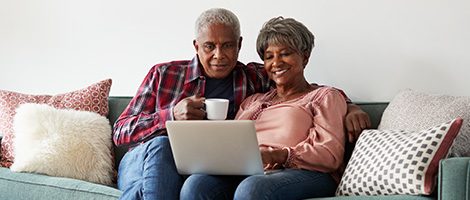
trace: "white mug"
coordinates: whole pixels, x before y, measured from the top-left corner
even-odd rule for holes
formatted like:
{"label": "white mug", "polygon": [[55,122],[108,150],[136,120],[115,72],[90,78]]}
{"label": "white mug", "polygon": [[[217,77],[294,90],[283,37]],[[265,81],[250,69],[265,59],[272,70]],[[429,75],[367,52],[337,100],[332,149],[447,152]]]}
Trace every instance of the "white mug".
{"label": "white mug", "polygon": [[229,104],[229,100],[227,99],[213,98],[209,98],[202,102],[205,104],[206,110],[207,118],[211,120],[225,120],[227,116],[228,108]]}

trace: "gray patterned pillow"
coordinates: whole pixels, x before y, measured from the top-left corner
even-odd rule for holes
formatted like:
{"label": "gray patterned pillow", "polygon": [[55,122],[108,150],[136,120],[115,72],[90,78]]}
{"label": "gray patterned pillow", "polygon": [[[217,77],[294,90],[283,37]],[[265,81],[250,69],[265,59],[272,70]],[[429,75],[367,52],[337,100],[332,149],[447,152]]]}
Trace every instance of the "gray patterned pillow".
{"label": "gray patterned pillow", "polygon": [[462,118],[464,121],[459,134],[451,150],[451,157],[458,157],[462,156],[466,157],[470,157],[470,97],[464,96],[430,95],[414,91],[410,89],[406,89],[397,95],[396,95],[385,110],[378,128],[380,130],[395,130],[418,131],[422,130],[440,123],[444,121],[449,121],[458,118]]}
{"label": "gray patterned pillow", "polygon": [[348,164],[336,192],[336,196],[359,196],[382,195],[392,195],[405,194],[412,195],[431,194],[435,185],[435,177],[438,171],[438,164],[441,159],[446,157],[451,146],[460,129],[463,120],[460,118],[429,129],[417,132],[386,130],[366,130],[361,134]]}

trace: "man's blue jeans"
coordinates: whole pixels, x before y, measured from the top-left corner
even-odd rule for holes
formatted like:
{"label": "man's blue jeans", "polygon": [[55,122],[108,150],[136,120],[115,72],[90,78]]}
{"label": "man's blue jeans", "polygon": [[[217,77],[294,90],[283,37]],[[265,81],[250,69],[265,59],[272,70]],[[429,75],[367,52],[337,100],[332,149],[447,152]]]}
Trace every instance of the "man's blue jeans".
{"label": "man's blue jeans", "polygon": [[168,138],[167,136],[158,136],[140,145],[135,147],[125,154],[119,165],[118,188],[124,192],[120,198],[121,199],[129,200],[134,199],[153,199],[158,200],[179,199],[179,194],[184,181],[184,177],[178,174],[175,165]]}

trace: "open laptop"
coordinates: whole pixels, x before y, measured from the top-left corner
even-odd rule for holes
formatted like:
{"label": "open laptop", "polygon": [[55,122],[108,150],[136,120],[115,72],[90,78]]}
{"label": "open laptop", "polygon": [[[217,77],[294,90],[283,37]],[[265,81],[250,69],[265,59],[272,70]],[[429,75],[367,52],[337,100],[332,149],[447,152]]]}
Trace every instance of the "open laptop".
{"label": "open laptop", "polygon": [[170,143],[178,173],[183,174],[192,174],[229,175],[250,175],[263,173],[263,166],[259,149],[255,128],[253,121],[247,120],[223,120],[219,121],[203,120],[188,120],[184,121],[167,121],[166,125]]}

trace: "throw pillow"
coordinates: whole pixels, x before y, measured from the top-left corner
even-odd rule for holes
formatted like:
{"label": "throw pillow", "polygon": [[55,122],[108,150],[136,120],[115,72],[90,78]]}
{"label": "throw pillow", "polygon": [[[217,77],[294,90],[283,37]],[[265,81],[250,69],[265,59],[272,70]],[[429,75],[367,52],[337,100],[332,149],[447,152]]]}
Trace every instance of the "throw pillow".
{"label": "throw pillow", "polygon": [[435,177],[438,171],[438,164],[440,160],[446,157],[451,146],[460,129],[463,120],[460,118],[429,129],[417,132],[386,130],[365,130],[359,138],[350,160],[347,166],[336,192],[336,196],[358,196],[381,195],[396,195],[400,194],[415,195],[428,195],[432,193],[435,185]]}
{"label": "throw pillow", "polygon": [[13,119],[17,109],[21,104],[32,103],[47,104],[59,108],[70,109],[95,112],[103,116],[107,116],[109,110],[107,97],[108,99],[110,88],[112,83],[112,79],[107,79],[91,85],[83,89],[57,95],[37,95],[23,94],[15,92],[0,90],[0,133],[3,137],[1,142],[0,161],[0,167],[10,167],[14,159],[13,147],[12,143],[14,138],[12,129]]}
{"label": "throw pillow", "polygon": [[443,121],[449,121],[458,118],[462,118],[464,121],[459,134],[451,150],[451,156],[455,157],[457,156],[470,157],[470,97],[462,96],[436,95],[430,95],[414,91],[410,89],[406,89],[399,93],[390,103],[384,112],[378,130],[397,130],[418,131],[442,122]]}
{"label": "throw pillow", "polygon": [[111,151],[112,142],[111,133],[111,127],[107,118],[93,112],[59,109],[43,104],[23,104],[17,109],[17,113],[14,118],[13,128],[15,136],[13,145],[15,152],[15,158],[10,170],[18,172],[22,172],[39,173],[54,176],[72,178],[101,184],[112,185],[113,171]]}

